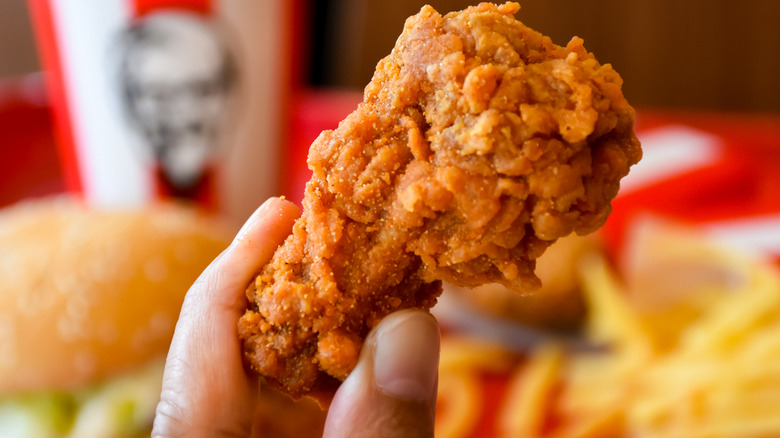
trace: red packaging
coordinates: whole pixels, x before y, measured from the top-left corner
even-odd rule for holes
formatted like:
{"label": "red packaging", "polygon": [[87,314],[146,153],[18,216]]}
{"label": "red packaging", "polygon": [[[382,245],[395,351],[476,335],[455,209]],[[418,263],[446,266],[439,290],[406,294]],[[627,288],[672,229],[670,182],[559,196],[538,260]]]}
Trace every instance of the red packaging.
{"label": "red packaging", "polygon": [[251,2],[240,0],[109,0],[88,4],[55,0],[29,0],[47,76],[48,90],[54,106],[59,143],[69,189],[82,195],[88,202],[101,206],[136,205],[167,197],[189,199],[241,220],[266,198],[279,192],[285,101],[291,85],[289,70],[298,51],[291,47],[294,33],[293,9],[297,3],[278,0]]}

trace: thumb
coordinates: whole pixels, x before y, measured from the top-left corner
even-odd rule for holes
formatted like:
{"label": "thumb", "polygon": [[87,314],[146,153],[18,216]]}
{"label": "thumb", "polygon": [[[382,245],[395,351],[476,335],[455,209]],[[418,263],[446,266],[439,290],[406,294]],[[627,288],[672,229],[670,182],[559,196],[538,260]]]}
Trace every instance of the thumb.
{"label": "thumb", "polygon": [[324,438],[350,437],[433,437],[437,389],[440,336],[438,325],[431,314],[418,310],[405,310],[389,315],[374,328],[364,344],[358,364],[336,393],[329,410],[324,433]]}

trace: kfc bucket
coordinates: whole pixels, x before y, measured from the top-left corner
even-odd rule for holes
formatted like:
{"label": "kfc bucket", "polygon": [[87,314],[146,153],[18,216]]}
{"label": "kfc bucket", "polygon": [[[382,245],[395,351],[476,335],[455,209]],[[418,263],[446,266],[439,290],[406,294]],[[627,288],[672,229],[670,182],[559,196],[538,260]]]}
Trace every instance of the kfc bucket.
{"label": "kfc bucket", "polygon": [[238,219],[245,218],[263,199],[278,192],[281,127],[284,113],[281,109],[289,81],[291,20],[294,2],[223,0],[110,0],[86,4],[77,1],[29,0],[48,77],[48,88],[55,107],[61,151],[70,189],[82,194],[88,202],[101,206],[137,205],[168,197],[189,199]]}

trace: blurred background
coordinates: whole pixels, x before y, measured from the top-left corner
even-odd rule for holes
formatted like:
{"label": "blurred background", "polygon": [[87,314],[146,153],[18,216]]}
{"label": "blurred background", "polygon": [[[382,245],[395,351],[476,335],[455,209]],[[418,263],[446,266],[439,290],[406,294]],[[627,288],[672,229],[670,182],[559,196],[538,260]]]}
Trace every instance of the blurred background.
{"label": "blurred background", "polygon": [[[629,102],[638,107],[688,108],[727,111],[780,112],[780,32],[775,21],[780,14],[780,3],[772,0],[748,0],[740,2],[725,0],[631,0],[524,0],[518,18],[526,24],[551,37],[556,44],[565,45],[572,36],[583,37],[586,48],[596,54],[600,62],[612,63],[625,80],[624,90]],[[326,0],[314,2],[311,12],[316,34],[310,76],[313,84],[360,87],[369,80],[376,62],[391,49],[406,17],[418,11],[425,1],[403,0],[388,2],[373,0]],[[434,0],[429,3],[440,11],[458,10],[472,3],[464,0]]]}
{"label": "blurred background", "polygon": [[[551,37],[556,44],[565,45],[574,35],[584,38],[586,48],[595,53],[601,63],[611,63],[624,79],[624,92],[630,103],[642,112],[655,111],[694,114],[735,114],[759,119],[780,114],[780,32],[775,21],[780,14],[780,2],[772,0],[747,0],[740,2],[724,0],[639,0],[627,2],[620,0],[524,0],[518,15],[519,20]],[[415,13],[427,2],[419,0],[298,0],[263,4],[268,17],[249,17],[237,25],[240,29],[261,28],[277,23],[275,28],[250,31],[251,39],[240,35],[244,49],[253,50],[246,75],[252,77],[250,95],[256,106],[243,113],[257,125],[241,124],[237,142],[256,141],[269,148],[281,170],[270,180],[251,183],[269,188],[240,206],[246,194],[226,201],[237,217],[244,217],[261,197],[278,192],[299,200],[308,174],[303,164],[309,145],[322,129],[332,128],[355,106],[378,61],[390,52],[406,18]],[[0,177],[0,205],[6,204],[24,194],[38,194],[62,189],[60,174],[45,182],[38,176],[32,188],[28,174],[54,175],[58,164],[40,158],[52,148],[53,141],[49,109],[56,97],[43,88],[44,78],[33,74],[44,69],[35,35],[34,16],[28,8],[38,0],[9,0],[0,2],[0,107],[0,128],[28,123],[34,129],[3,129],[9,136],[24,137],[14,141],[43,145],[48,148],[17,151],[16,163],[28,163],[29,173]],[[429,3],[442,13],[461,9],[472,3],[467,0],[434,0]],[[248,179],[250,159],[227,164],[237,184]],[[159,0],[163,3],[224,3],[201,0]],[[272,39],[259,44],[250,40],[262,34]],[[262,83],[275,83],[269,89]]]}
{"label": "blurred background", "polygon": [[[674,0],[526,0],[521,2],[520,20],[551,37],[558,44],[565,44],[573,35],[584,38],[587,48],[595,53],[600,61],[612,63],[625,80],[624,91],[631,103],[637,107],[674,108],[727,111],[780,112],[780,30],[777,25],[780,3],[774,0],[693,0],[682,2]],[[390,51],[406,17],[417,12],[423,4],[429,3],[441,12],[461,9],[474,2],[463,0],[398,0],[390,2],[378,0],[314,0],[309,2],[303,17],[307,28],[298,30],[307,35],[308,47],[301,74],[310,85],[360,89],[369,81],[377,61]],[[37,71],[40,67],[26,0],[7,0],[0,3],[0,79]]]}
{"label": "blurred background", "polygon": [[40,65],[35,44],[34,35],[26,1],[22,0],[13,0],[0,3],[0,79],[38,71],[40,69]]}
{"label": "blurred background", "polygon": [[[624,79],[624,94],[637,111],[636,128],[645,156],[623,181],[611,216],[598,235],[562,240],[547,252],[536,270],[546,287],[541,294],[522,296],[489,285],[479,291],[449,288],[435,311],[448,332],[442,350],[437,437],[508,436],[636,436],[656,423],[662,436],[780,437],[776,408],[780,400],[780,242],[780,27],[780,0],[523,0],[517,18],[562,45],[579,35],[601,63],[611,63]],[[23,199],[83,189],[70,179],[86,178],[77,156],[89,139],[107,156],[134,139],[127,120],[110,111],[117,98],[100,63],[117,33],[171,8],[195,9],[204,23],[227,23],[238,63],[238,111],[223,111],[232,119],[226,137],[244,152],[220,155],[206,165],[195,196],[182,196],[220,214],[224,192],[213,193],[212,168],[233,178],[227,194],[242,204],[230,212],[239,223],[270,194],[283,194],[299,202],[309,175],[305,159],[310,144],[323,129],[331,129],[356,107],[378,61],[390,52],[407,19],[427,2],[416,0],[120,0],[83,3],[54,0],[1,0],[0,13],[0,207]],[[306,436],[299,430],[281,431],[272,428],[311,427],[300,419],[323,420],[318,408],[301,416],[284,400],[267,399],[260,413],[274,436]],[[443,13],[462,9],[478,0],[433,0],[428,3]],[[122,165],[98,169],[118,178],[105,185],[126,186]],[[40,56],[40,47],[64,46],[84,51]],[[159,163],[152,163],[143,175],[151,186],[159,183]],[[767,264],[736,258],[732,247],[759,255]],[[691,332],[710,342],[688,350],[684,341]],[[641,427],[615,420],[651,415]],[[670,418],[681,420],[686,432],[666,430]],[[163,63],[163,73],[188,73],[190,64],[175,70]],[[166,91],[202,91],[197,82],[192,89],[176,84]],[[158,188],[145,202],[173,196]],[[259,192],[253,179],[270,168]],[[724,252],[709,247],[713,240],[730,247]],[[723,434],[712,433],[720,420],[727,421]],[[733,425],[762,426],[750,434]],[[103,130],[103,116],[120,129]],[[753,294],[740,302],[727,301],[741,294]],[[710,374],[698,372],[705,361]],[[51,29],[70,26],[67,33]]]}

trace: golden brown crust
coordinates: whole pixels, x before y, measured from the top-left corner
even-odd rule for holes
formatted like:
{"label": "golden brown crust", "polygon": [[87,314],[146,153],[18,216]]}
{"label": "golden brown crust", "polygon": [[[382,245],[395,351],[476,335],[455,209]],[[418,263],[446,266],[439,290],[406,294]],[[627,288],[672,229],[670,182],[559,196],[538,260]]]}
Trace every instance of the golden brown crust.
{"label": "golden brown crust", "polygon": [[288,239],[246,292],[252,306],[238,324],[249,363],[272,384],[295,397],[335,386],[353,368],[364,336],[382,317],[395,310],[411,307],[430,308],[436,302],[441,280],[467,287],[495,281],[518,291],[538,288],[533,262],[553,240],[573,232],[588,233],[604,224],[621,179],[642,154],[633,130],[634,111],[622,97],[620,76],[608,65],[601,66],[576,38],[564,49],[512,18],[519,6],[513,2],[500,6],[485,3],[443,17],[428,5],[407,21],[392,53],[380,62],[360,106],[333,131],[326,131],[312,144],[308,163],[314,174],[306,189],[303,214]]}
{"label": "golden brown crust", "polygon": [[218,223],[190,209],[172,205],[159,205],[152,208],[115,211],[95,211],[72,199],[57,198],[27,202],[4,210],[0,214],[0,301],[0,393],[45,389],[71,389],[136,368],[152,359],[164,355],[167,350],[184,295],[199,274],[229,241],[227,232],[220,232]]}

